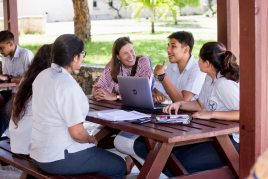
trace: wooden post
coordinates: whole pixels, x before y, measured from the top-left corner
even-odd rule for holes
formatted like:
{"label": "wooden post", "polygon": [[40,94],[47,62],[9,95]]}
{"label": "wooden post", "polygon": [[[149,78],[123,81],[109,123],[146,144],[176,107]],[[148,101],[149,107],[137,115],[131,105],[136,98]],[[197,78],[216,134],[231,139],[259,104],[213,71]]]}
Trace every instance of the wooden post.
{"label": "wooden post", "polygon": [[217,22],[218,32],[218,41],[222,42],[227,48],[227,49],[231,51],[238,57],[239,55],[239,5],[238,0],[218,0],[217,3],[217,18],[218,24]]}
{"label": "wooden post", "polygon": [[227,47],[227,0],[217,0],[217,35],[218,41],[222,43]]}
{"label": "wooden post", "polygon": [[11,31],[14,35],[15,39],[15,43],[19,43],[18,28],[18,22],[17,5],[17,0],[3,0],[4,20],[4,29]]}
{"label": "wooden post", "polygon": [[268,5],[267,0],[239,0],[240,16],[240,61],[241,59],[240,72],[241,76],[240,81],[240,155],[240,178],[245,178],[249,173],[250,169],[254,163],[256,157],[268,148],[268,124],[267,120],[268,112],[268,72],[267,68],[268,60],[268,43],[267,28],[268,24],[267,19]]}

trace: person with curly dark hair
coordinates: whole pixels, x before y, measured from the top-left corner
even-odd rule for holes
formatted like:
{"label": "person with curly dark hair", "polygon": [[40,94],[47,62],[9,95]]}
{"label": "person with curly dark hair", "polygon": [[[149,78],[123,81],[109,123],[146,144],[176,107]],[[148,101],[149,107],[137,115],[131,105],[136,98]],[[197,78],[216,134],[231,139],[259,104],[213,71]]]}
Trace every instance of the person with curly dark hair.
{"label": "person with curly dark hair", "polygon": [[29,149],[32,127],[32,84],[38,74],[46,68],[50,67],[52,59],[51,54],[52,44],[45,44],[39,48],[33,59],[32,63],[29,67],[22,80],[19,86],[18,85],[18,90],[14,97],[12,108],[12,114],[11,119],[9,123],[9,132],[11,144],[11,151],[15,153],[24,154],[29,154]]}

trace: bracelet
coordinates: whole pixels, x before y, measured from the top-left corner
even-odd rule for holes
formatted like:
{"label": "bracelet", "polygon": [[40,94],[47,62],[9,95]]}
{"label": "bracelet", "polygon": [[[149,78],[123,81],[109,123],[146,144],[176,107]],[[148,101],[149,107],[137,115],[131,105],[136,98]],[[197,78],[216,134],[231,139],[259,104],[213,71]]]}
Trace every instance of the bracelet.
{"label": "bracelet", "polygon": [[120,99],[120,95],[116,95],[116,100],[119,101]]}

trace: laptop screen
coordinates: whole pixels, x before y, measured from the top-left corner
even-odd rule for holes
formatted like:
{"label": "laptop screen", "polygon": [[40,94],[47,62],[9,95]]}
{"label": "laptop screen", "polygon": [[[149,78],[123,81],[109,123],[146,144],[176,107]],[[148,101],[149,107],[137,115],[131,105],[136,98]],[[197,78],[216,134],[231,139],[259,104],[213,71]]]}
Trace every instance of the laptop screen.
{"label": "laptop screen", "polygon": [[123,76],[118,76],[118,79],[119,89],[122,99],[122,103],[127,106],[137,107],[138,108],[142,108],[153,109],[154,107],[154,103],[153,103],[151,87],[149,79],[147,77],[143,77]]}

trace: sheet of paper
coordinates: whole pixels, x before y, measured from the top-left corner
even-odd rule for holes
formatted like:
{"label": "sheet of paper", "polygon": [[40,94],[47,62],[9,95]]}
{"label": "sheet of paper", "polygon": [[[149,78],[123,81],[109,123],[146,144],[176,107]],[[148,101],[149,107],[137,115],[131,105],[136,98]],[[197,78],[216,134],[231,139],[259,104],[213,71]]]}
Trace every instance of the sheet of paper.
{"label": "sheet of paper", "polygon": [[146,117],[150,117],[150,115],[142,113],[135,111],[128,111],[116,109],[111,109],[113,110],[107,110],[97,111],[89,112],[88,115],[89,116],[95,117],[111,121],[125,121],[138,119]]}

